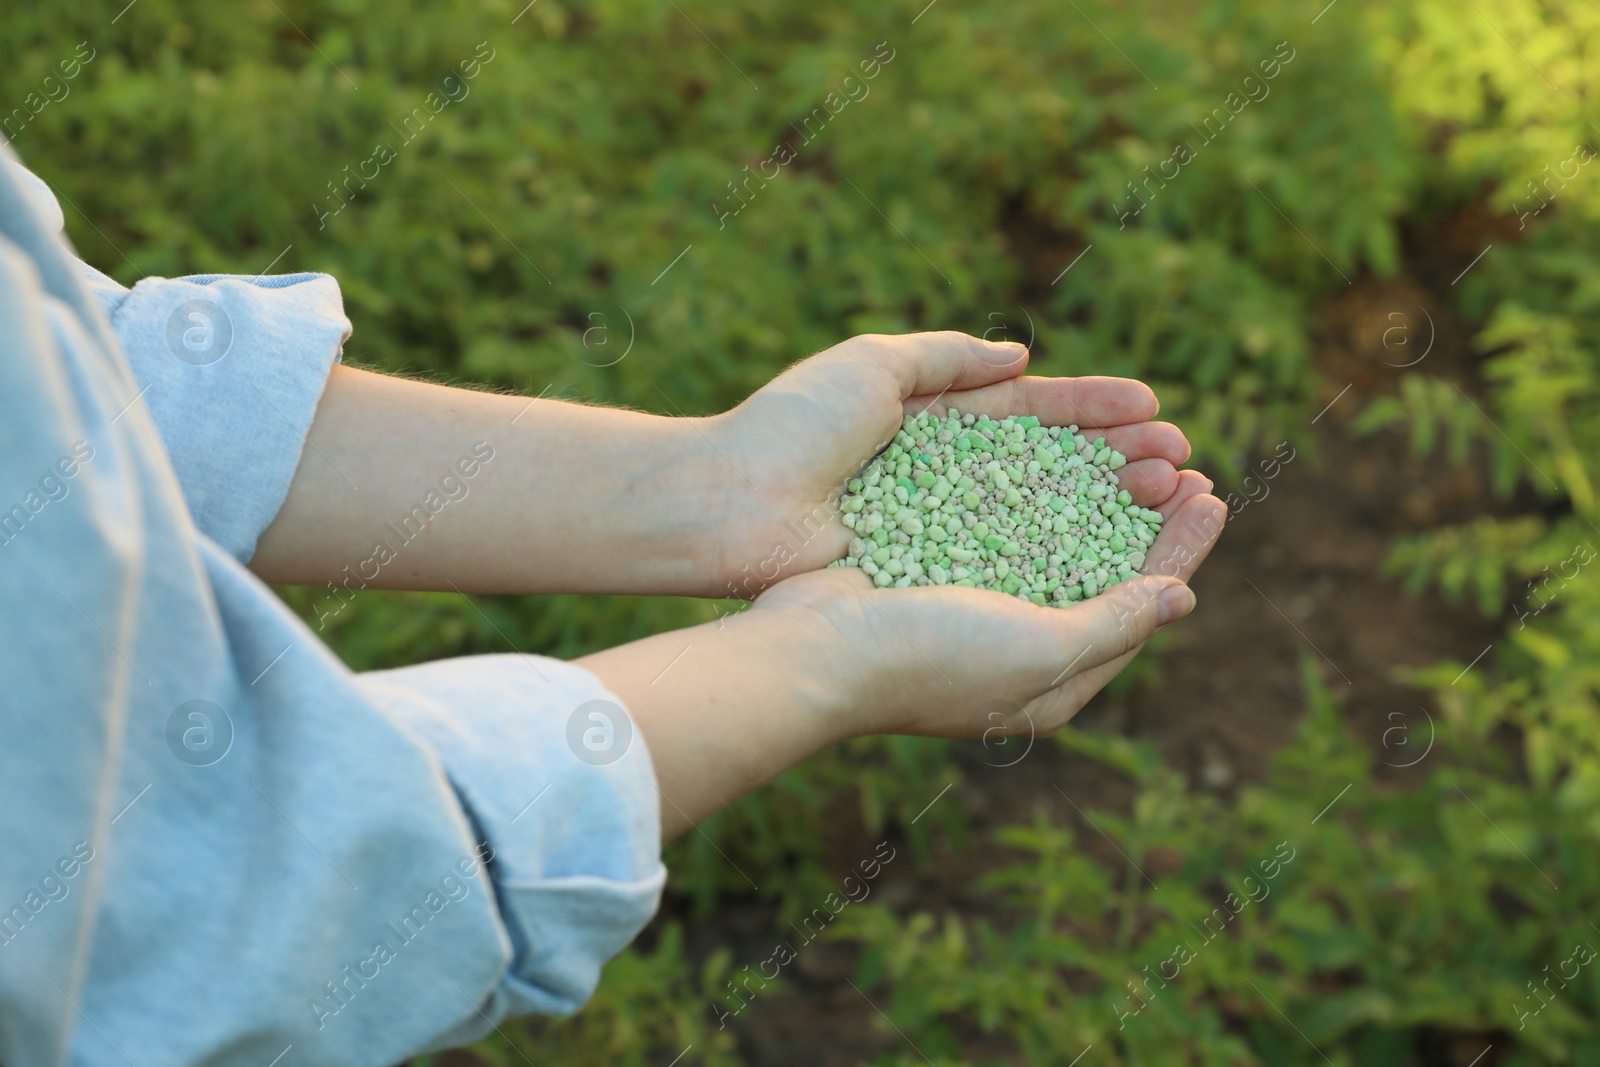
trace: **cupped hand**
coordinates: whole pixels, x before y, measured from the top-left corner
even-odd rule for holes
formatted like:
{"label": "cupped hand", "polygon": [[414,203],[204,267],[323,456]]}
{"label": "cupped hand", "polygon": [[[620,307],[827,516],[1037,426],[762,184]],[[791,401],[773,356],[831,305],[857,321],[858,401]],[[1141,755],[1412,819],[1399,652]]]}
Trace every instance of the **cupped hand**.
{"label": "cupped hand", "polygon": [[825,620],[822,636],[795,650],[841,697],[832,706],[840,717],[839,736],[887,732],[953,737],[990,737],[996,732],[1047,736],[1060,728],[1124,667],[1157,629],[1187,615],[1196,602],[1186,583],[1215,544],[1227,515],[1222,502],[1209,494],[1210,482],[1194,472],[1185,472],[1159,507],[1166,520],[1146,559],[1144,575],[1069,607],[1043,607],[990,590],[945,586],[878,589],[856,568],[833,568],[789,578],[760,595],[751,613],[796,611]]}
{"label": "cupped hand", "polygon": [[1152,421],[1160,406],[1151,388],[1135,380],[1106,377],[1048,378],[1023,376],[1029,353],[1021,344],[991,342],[953,331],[902,335],[865,335],[850,339],[793,366],[729,412],[712,421],[710,438],[723,458],[731,506],[728,541],[719,546],[717,566],[730,596],[752,597],[781,577],[817,569],[844,555],[851,534],[838,519],[838,496],[844,483],[892,439],[906,416],[926,409],[942,415],[949,407],[995,417],[1033,415],[1046,425],[1076,425],[1090,438],[1102,436],[1129,461],[1117,474],[1137,504],[1161,510],[1208,481],[1175,468],[1189,457],[1189,443],[1174,425]]}

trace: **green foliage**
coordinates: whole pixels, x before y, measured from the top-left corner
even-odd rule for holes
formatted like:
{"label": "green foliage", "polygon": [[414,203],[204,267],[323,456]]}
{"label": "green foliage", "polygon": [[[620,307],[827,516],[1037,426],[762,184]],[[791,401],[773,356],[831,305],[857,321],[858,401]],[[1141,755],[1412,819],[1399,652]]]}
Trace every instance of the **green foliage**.
{"label": "green foliage", "polygon": [[[1422,374],[1403,376],[1398,395],[1379,397],[1369,404],[1352,424],[1352,431],[1359,435],[1399,425],[1408,427],[1413,452],[1421,457],[1430,454],[1442,439],[1447,457],[1454,464],[1462,464],[1469,456],[1471,447],[1481,439],[1492,436],[1492,431],[1466,395],[1453,383]],[[1508,491],[1516,473],[1515,468],[1502,464],[1502,491]]]}
{"label": "green foliage", "polygon": [[986,881],[1011,908],[1009,927],[923,913],[900,919],[872,902],[840,919],[869,948],[862,977],[889,987],[885,1010],[934,1062],[961,1062],[962,1032],[973,1026],[1012,1042],[1024,1063],[1058,1062],[1093,1044],[1097,1062],[1124,1064],[1406,1062],[1422,1029],[1491,1034],[1521,1050],[1501,1062],[1584,1062],[1600,1048],[1592,1020],[1600,1006],[1600,979],[1590,972],[1561,989],[1547,1012],[1527,989],[1581,943],[1600,941],[1586,922],[1600,891],[1592,812],[1562,802],[1556,790],[1506,779],[1509,760],[1474,741],[1487,722],[1441,723],[1434,744],[1452,752],[1417,790],[1390,792],[1374,784],[1372,757],[1347,734],[1339,709],[1307,664],[1309,711],[1298,741],[1280,753],[1266,782],[1243,789],[1229,805],[1194,795],[1150,753],[1111,749],[1068,732],[1067,745],[1136,776],[1141,788],[1130,815],[1090,812],[1092,827],[1112,838],[1122,857],[1109,869],[1084,857],[1085,839],[1045,819],[1002,835],[1025,857]]}
{"label": "green foliage", "polygon": [[966,833],[955,808],[934,807],[923,821],[916,817],[947,785],[961,782],[961,773],[951,765],[948,741],[911,737],[865,737],[820,754],[762,790],[700,823],[700,833],[686,835],[670,846],[665,860],[673,872],[673,890],[692,900],[697,915],[706,916],[730,896],[748,893],[776,903],[781,921],[788,922],[811,910],[826,893],[837,891],[838,875],[827,868],[823,854],[830,832],[832,801],[853,799],[868,834],[881,837],[891,826],[908,837],[911,855],[926,861],[935,832],[962,841]]}
{"label": "green foliage", "polygon": [[696,983],[684,955],[682,931],[678,925],[667,925],[651,951],[632,950],[611,963],[605,970],[598,990],[583,1010],[569,1021],[539,1020],[504,1026],[473,1049],[481,1061],[493,1067],[507,1067],[527,1063],[603,1063],[617,1067],[660,1067],[692,1045],[696,1062],[713,1067],[734,1067],[741,1062],[734,1051],[731,1032],[714,1028],[704,1005],[716,994],[718,973],[709,968]]}
{"label": "green foliage", "polygon": [[1537,519],[1526,517],[1503,521],[1481,516],[1466,526],[1447,528],[1398,542],[1387,565],[1391,573],[1404,574],[1408,589],[1418,593],[1435,582],[1448,599],[1457,602],[1475,593],[1477,610],[1490,617],[1504,609],[1506,580],[1528,571],[1529,564],[1543,556],[1533,550],[1532,540],[1542,531]]}
{"label": "green foliage", "polygon": [[[860,983],[934,1063],[964,1062],[975,1034],[1019,1062],[1156,1064],[1407,1063],[1430,1041],[1502,1065],[1600,1060],[1600,968],[1587,967],[1532,1018],[1530,987],[1566,959],[1600,904],[1600,588],[1594,483],[1600,455],[1600,173],[1584,157],[1600,140],[1587,114],[1600,10],[1574,0],[1439,0],[1300,6],[1257,0],[932,6],[812,4],[477,3],[142,0],[119,17],[76,0],[9,11],[0,34],[0,119],[24,159],[60,191],[71,236],[88,260],[130,285],[145,274],[325,270],[339,278],[355,328],[350,361],[495,388],[698,414],[733,404],[792,361],[860,331],[953,328],[1032,341],[1038,372],[1132,374],[1152,381],[1206,468],[1236,479],[1250,455],[1303,432],[1314,405],[1310,316],[1345,280],[1401,271],[1403,238],[1460,213],[1486,220],[1483,258],[1444,293],[1478,340],[1475,374],[1445,378],[1423,361],[1360,417],[1358,432],[1405,426],[1413,448],[1443,464],[1486,463],[1500,512],[1400,542],[1392,571],[1505,620],[1506,634],[1477,666],[1448,662],[1414,675],[1440,708],[1417,786],[1388,785],[1309,669],[1307,720],[1268,778],[1225,802],[1194,793],[1146,747],[1069,730],[1060,744],[1128,775],[1138,791],[1130,810],[1089,810],[1093,832],[1037,818],[999,833],[1018,858],[983,879],[983,919],[858,904],[831,931],[863,948]],[[962,774],[948,742],[893,738],[860,740],[809,762],[671,846],[673,903],[697,916],[753,898],[792,918],[836,885],[824,847],[839,811],[909,841],[909,862],[925,862],[935,836],[964,841],[960,808],[926,803]],[[566,657],[713,616],[707,603],[629,598],[501,598],[285,589],[285,596],[357,668],[512,649]],[[708,1008],[732,962],[725,951],[694,962],[674,924],[609,965],[596,1000],[573,1020],[509,1024],[476,1051],[483,1062],[664,1063],[692,1043],[701,1062],[740,1062]],[[36,107],[41,82],[85,40],[95,51],[64,97]],[[869,92],[838,106],[846,77],[878,57]],[[1194,954],[1164,986],[1158,977],[1181,942]]]}

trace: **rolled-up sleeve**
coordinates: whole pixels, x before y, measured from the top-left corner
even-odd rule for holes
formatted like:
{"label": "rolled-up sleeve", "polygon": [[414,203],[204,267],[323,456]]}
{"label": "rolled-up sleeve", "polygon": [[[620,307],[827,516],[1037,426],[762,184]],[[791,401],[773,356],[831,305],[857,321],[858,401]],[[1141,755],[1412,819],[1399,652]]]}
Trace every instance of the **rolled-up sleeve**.
{"label": "rolled-up sleeve", "polygon": [[[72,265],[112,329],[137,389],[135,403],[143,402],[161,438],[195,526],[241,562],[249,562],[259,538],[284,502],[327,378],[352,332],[336,279],[321,273],[249,276],[217,275],[141,279],[131,290],[81,260]],[[0,156],[0,170],[12,179],[15,195],[30,206],[34,224],[48,235],[61,235],[64,223],[60,204],[49,185],[10,156]]]}
{"label": "rolled-up sleeve", "polygon": [[[377,1067],[480,1036],[510,1013],[574,1011],[593,991],[602,965],[648,922],[662,893],[658,792],[649,754],[619,700],[582,667],[532,655],[466,657],[365,675],[352,672],[241,563],[280,503],[346,323],[333,284],[318,278],[146,280],[130,290],[94,282],[26,189],[0,165],[0,608],[28,622],[0,644],[0,926],[0,1061],[11,1067],[57,1065],[336,1063]],[[201,329],[183,306],[206,300],[233,324],[232,346],[212,363],[176,356],[168,329]]]}
{"label": "rolled-up sleeve", "polygon": [[170,459],[196,526],[243,563],[251,559],[258,539],[284,502],[327,378],[351,332],[337,282],[329,275],[312,273],[250,277],[209,275],[170,279],[146,278],[128,289],[86,266],[83,274],[109,320]]}
{"label": "rolled-up sleeve", "polygon": [[370,699],[435,752],[493,854],[494,882],[514,955],[495,996],[497,1013],[571,1013],[593,993],[601,965],[631,941],[656,910],[666,875],[660,860],[659,797],[650,756],[620,702],[587,671],[564,662],[533,656],[503,655],[450,660],[357,676]]}

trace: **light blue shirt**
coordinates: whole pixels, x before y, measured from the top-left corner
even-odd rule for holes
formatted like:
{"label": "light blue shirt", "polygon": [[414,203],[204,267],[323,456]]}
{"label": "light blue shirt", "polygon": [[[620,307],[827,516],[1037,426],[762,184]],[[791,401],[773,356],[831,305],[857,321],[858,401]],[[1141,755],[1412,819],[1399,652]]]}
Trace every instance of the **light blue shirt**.
{"label": "light blue shirt", "polygon": [[663,884],[656,784],[648,753],[615,697],[582,668],[533,655],[477,656],[354,675],[243,565],[287,494],[321,390],[350,330],[335,281],[324,275],[144,279],[128,290],[76,260],[65,243],[56,198],[5,149],[0,157],[0,608],[7,618],[0,646],[0,1064],[33,1065],[393,1064],[420,1052],[477,1039],[508,1013],[575,1011],[592,992],[600,969],[653,915]]}

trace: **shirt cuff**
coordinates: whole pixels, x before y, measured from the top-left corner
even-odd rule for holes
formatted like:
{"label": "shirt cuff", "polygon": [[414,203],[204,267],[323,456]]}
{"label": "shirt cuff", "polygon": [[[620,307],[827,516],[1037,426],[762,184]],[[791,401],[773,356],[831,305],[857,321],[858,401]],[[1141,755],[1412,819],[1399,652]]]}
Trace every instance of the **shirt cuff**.
{"label": "shirt cuff", "polygon": [[245,563],[286,497],[328,375],[351,331],[337,282],[329,275],[309,273],[252,278],[217,275],[141,280],[130,290],[85,264],[84,275],[112,325],[167,452],[197,528]]}
{"label": "shirt cuff", "polygon": [[[357,676],[373,701],[435,753],[492,853],[488,864],[513,952],[512,964],[482,1010],[487,1018],[526,1013],[566,1014],[577,1010],[595,990],[602,964],[622,950],[654,915],[664,885],[657,783],[649,752],[620,701],[587,670],[556,660],[522,654],[458,658]],[[438,1047],[474,1038],[483,1020],[473,1017],[461,1034],[446,1035]]]}

